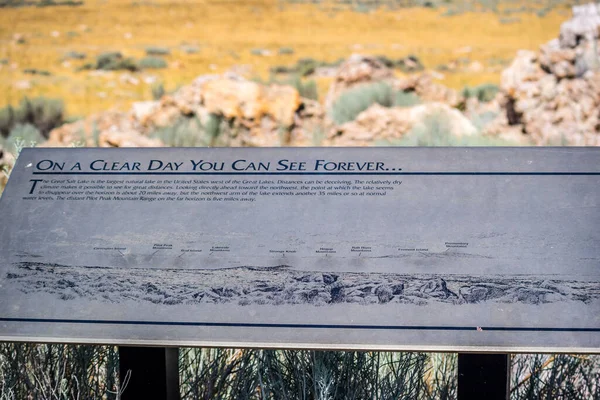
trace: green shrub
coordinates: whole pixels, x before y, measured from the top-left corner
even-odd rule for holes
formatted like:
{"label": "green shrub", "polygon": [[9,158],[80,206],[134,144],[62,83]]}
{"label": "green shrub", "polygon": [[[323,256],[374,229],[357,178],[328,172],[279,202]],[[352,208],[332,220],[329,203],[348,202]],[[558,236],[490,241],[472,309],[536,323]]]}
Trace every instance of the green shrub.
{"label": "green shrub", "polygon": [[168,64],[167,63],[163,58],[154,56],[143,57],[139,62],[138,65],[141,69],[160,69],[167,68]]}
{"label": "green shrub", "polygon": [[71,59],[82,60],[86,58],[86,54],[82,52],[72,51],[66,52],[63,58],[66,59]]}
{"label": "green shrub", "polygon": [[160,83],[156,83],[151,86],[151,90],[152,96],[154,100],[158,100],[162,98],[165,94],[164,84]]}
{"label": "green shrub", "polygon": [[281,47],[278,52],[281,55],[289,55],[294,54],[294,49],[290,47]]}
{"label": "green shrub", "polygon": [[393,68],[395,66],[395,62],[391,59],[389,57],[382,55],[378,55],[380,56],[376,56],[376,59],[382,63],[387,67],[389,68]]}
{"label": "green shrub", "polygon": [[9,135],[10,131],[15,124],[15,112],[12,106],[9,105],[0,109],[0,136],[6,137]]}
{"label": "green shrub", "polygon": [[492,111],[485,111],[485,112],[477,114],[470,116],[470,119],[474,126],[480,131],[481,131],[499,115],[499,113]]}
{"label": "green shrub", "polygon": [[199,53],[200,49],[198,46],[189,45],[185,45],[183,46],[182,47],[182,51],[187,54],[194,54]]}
{"label": "green shrub", "polygon": [[399,68],[403,72],[407,73],[411,73],[421,71],[425,69],[423,64],[417,56],[413,55],[409,55],[405,57],[400,59],[399,59],[394,63],[394,67]]}
{"label": "green shrub", "polygon": [[33,75],[47,76],[51,76],[52,75],[49,71],[32,68],[28,68],[23,70],[23,73]]}
{"label": "green shrub", "polygon": [[111,67],[118,62],[123,59],[123,55],[119,52],[105,52],[100,54],[96,58],[96,69],[112,69]]}
{"label": "green shrub", "polygon": [[20,123],[29,123],[33,125],[45,136],[53,129],[61,125],[64,119],[64,104],[62,100],[45,98],[46,97],[38,97],[30,100],[26,98],[21,101],[19,107]]}
{"label": "green shrub", "polygon": [[415,93],[411,91],[399,91],[395,93],[394,98],[393,106],[400,107],[409,107],[420,104],[421,100],[419,96]]}
{"label": "green shrub", "polygon": [[496,138],[480,135],[460,136],[460,137],[453,135],[450,129],[450,122],[447,115],[443,114],[431,114],[426,117],[423,124],[419,124],[414,127],[400,140],[387,143],[390,144],[400,146],[497,146],[510,145],[510,143]]}
{"label": "green shrub", "polygon": [[80,6],[84,4],[83,1],[66,0],[62,1],[48,0],[41,0],[40,2],[36,4],[37,7],[41,7],[62,6]]}
{"label": "green shrub", "polygon": [[211,146],[219,135],[221,131],[221,127],[222,117],[215,114],[210,114],[207,120],[204,124],[196,117],[183,117],[176,121],[173,125],[156,129],[150,136],[162,140],[165,145],[173,147],[202,147]]}
{"label": "green shrub", "polygon": [[168,48],[164,47],[157,47],[153,46],[151,47],[147,47],[145,50],[147,55],[152,56],[170,55],[170,51]]}
{"label": "green shrub", "polygon": [[28,145],[38,143],[43,143],[46,139],[38,129],[32,124],[27,123],[25,124],[18,124],[13,127],[10,132],[9,136],[5,139],[0,137],[0,145],[4,148],[8,149],[10,152],[15,153],[17,149],[15,147],[15,140],[19,140]]}
{"label": "green shrub", "polygon": [[304,58],[297,61],[295,69],[302,77],[310,75],[314,73],[317,67],[321,65],[319,62],[314,59],[310,58]]}
{"label": "green shrub", "polygon": [[551,7],[545,7],[536,11],[536,15],[540,18],[542,18],[549,14],[552,10],[552,8]]}
{"label": "green shrub", "polygon": [[296,72],[295,67],[290,67],[282,65],[277,65],[270,68],[270,72],[274,74],[283,74],[294,73]]}
{"label": "green shrub", "polygon": [[443,15],[441,16],[450,17],[451,17],[463,14],[463,11],[457,8],[449,8],[441,14]]}
{"label": "green shrub", "polygon": [[5,58],[1,58],[3,59],[0,59],[0,65],[7,65],[9,63],[9,59]]}
{"label": "green shrub", "polygon": [[488,102],[493,100],[496,96],[500,90],[499,86],[495,84],[482,84],[471,88],[467,86],[463,89],[462,93],[465,98],[470,98],[474,97],[483,102]]}
{"label": "green shrub", "polygon": [[294,75],[291,79],[283,83],[294,87],[299,93],[301,97],[313,100],[318,100],[318,88],[316,83],[313,79],[303,82],[301,78],[297,75]]}
{"label": "green shrub", "polygon": [[250,52],[251,54],[257,56],[263,56],[268,54],[269,52],[268,50],[260,48],[254,48],[250,50]]}
{"label": "green shrub", "polygon": [[14,126],[30,124],[40,131],[42,135],[47,136],[50,131],[64,122],[64,105],[61,100],[40,97],[32,99],[24,98],[17,107],[9,106],[0,109],[0,133],[5,137],[10,136]]}
{"label": "green shrub", "polygon": [[363,111],[372,105],[376,103],[386,107],[393,107],[395,92],[389,84],[382,82],[376,82],[378,83],[364,84],[343,92],[333,104],[329,112],[330,118],[337,124],[342,124],[353,120]]}
{"label": "green shrub", "polygon": [[92,69],[103,70],[127,70],[132,72],[137,71],[139,67],[133,58],[126,58],[119,52],[105,52],[98,55],[96,59],[96,63]]}
{"label": "green shrub", "polygon": [[499,19],[499,22],[502,24],[510,24],[517,23],[521,22],[521,18],[517,17],[503,17]]}
{"label": "green shrub", "polygon": [[389,68],[394,68],[396,65],[395,61],[390,58],[387,56],[375,56],[375,57],[378,61],[384,65]]}
{"label": "green shrub", "polygon": [[297,61],[295,65],[291,66],[284,66],[280,65],[271,67],[270,72],[278,74],[296,74],[302,77],[308,76],[314,73],[318,67],[334,67],[340,65],[345,59],[339,59],[335,62],[331,62],[319,61],[312,58],[302,58]]}
{"label": "green shrub", "polygon": [[67,0],[63,1],[49,0],[0,0],[0,8],[13,8],[33,6],[39,7],[60,6],[78,6],[83,4],[83,1],[79,1]]}

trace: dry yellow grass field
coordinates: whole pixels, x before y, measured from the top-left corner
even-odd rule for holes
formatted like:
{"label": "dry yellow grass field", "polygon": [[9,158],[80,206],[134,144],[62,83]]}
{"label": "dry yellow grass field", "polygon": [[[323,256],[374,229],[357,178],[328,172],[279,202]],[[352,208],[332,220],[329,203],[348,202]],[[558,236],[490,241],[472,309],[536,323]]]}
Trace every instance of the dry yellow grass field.
{"label": "dry yellow grass field", "polygon": [[[366,13],[315,5],[294,5],[276,0],[230,1],[174,0],[86,0],[84,5],[77,7],[35,7],[0,9],[0,59],[6,59],[0,70],[0,105],[17,102],[24,96],[44,96],[64,99],[69,116],[80,116],[110,108],[126,109],[131,102],[151,98],[151,84],[155,81],[164,83],[167,91],[186,84],[199,75],[224,71],[235,65],[250,69],[250,76],[266,78],[270,67],[277,65],[291,65],[304,56],[331,62],[354,52],[385,55],[394,59],[414,53],[429,69],[465,57],[482,64],[485,68],[445,74],[441,82],[455,88],[487,82],[499,82],[501,63],[510,61],[518,49],[537,49],[539,45],[557,36],[560,24],[571,16],[565,7],[540,18],[534,13],[520,14],[510,24],[494,13],[472,12],[454,16],[443,16],[444,10],[417,8],[391,10],[381,9]],[[76,71],[77,67],[94,60],[97,54],[112,50],[140,59],[148,46],[168,47],[172,52],[167,56],[168,68],[134,73],[122,72]],[[62,60],[67,51],[86,52],[87,60]],[[28,68],[50,71],[51,76],[24,74]],[[197,53],[189,54],[184,51],[184,45],[199,47]],[[277,54],[281,47],[293,48],[294,54]],[[252,49],[268,50],[267,55],[254,55]],[[323,80],[318,83],[322,94],[327,81]]]}

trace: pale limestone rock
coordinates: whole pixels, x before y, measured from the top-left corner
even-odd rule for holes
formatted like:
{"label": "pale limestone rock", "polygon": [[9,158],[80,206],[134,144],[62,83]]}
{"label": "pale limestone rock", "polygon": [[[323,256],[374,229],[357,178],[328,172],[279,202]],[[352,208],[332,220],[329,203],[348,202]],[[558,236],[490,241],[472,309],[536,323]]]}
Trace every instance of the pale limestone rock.
{"label": "pale limestone rock", "polygon": [[411,91],[418,95],[423,101],[444,103],[454,107],[458,105],[464,101],[464,98],[456,91],[433,81],[433,77],[431,73],[422,73],[424,74],[414,75],[400,80],[394,83],[394,88],[401,91]]}
{"label": "pale limestone rock", "polygon": [[330,87],[325,100],[325,107],[330,108],[341,93],[351,88],[364,84],[382,81],[390,81],[394,79],[394,75],[393,71],[376,58],[371,56],[357,54],[353,54],[343,63],[339,66],[334,77],[334,80]]}
{"label": "pale limestone rock", "polygon": [[413,128],[425,129],[425,123],[429,117],[438,117],[447,122],[450,133],[458,137],[478,134],[477,127],[459,111],[443,103],[427,103],[408,108],[402,107],[388,108],[375,104],[363,112],[353,121],[331,129],[325,143],[334,146],[368,146],[379,140],[388,141],[393,141],[401,138]]}

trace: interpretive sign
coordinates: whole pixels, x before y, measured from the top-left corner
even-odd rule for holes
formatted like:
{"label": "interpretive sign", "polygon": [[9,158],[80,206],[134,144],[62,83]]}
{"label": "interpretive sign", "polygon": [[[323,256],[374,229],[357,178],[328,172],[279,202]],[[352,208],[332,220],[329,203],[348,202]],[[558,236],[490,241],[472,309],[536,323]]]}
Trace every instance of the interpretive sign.
{"label": "interpretive sign", "polygon": [[294,348],[490,351],[531,351],[600,352],[600,148],[443,148],[147,149],[68,149],[25,149],[20,156],[0,202],[0,340],[186,346],[236,346]]}

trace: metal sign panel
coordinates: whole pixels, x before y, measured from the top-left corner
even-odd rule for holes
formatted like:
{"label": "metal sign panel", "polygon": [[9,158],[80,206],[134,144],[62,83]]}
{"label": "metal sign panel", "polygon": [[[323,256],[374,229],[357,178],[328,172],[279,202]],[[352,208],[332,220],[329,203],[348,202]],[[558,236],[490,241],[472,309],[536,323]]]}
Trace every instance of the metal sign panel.
{"label": "metal sign panel", "polygon": [[0,202],[0,339],[17,341],[296,348],[484,351],[533,351],[600,352],[600,148],[360,148],[228,149],[27,149],[22,152]]}

